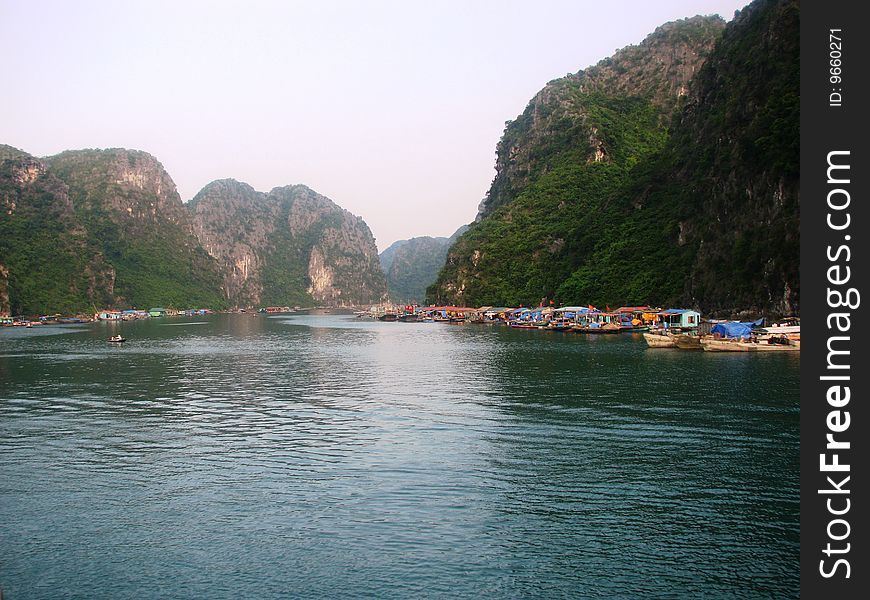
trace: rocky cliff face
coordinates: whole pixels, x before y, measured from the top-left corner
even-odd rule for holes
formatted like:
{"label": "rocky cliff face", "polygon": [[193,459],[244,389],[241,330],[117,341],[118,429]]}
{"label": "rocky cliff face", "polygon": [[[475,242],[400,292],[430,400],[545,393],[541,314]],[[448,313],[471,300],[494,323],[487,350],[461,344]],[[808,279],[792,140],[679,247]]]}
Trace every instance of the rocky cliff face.
{"label": "rocky cliff face", "polygon": [[433,301],[516,305],[548,299],[571,304],[688,304],[714,314],[729,315],[741,310],[774,315],[795,312],[798,307],[798,150],[799,144],[798,9],[796,0],[757,0],[741,12],[723,31],[719,19],[694,18],[662,27],[642,44],[623,51],[587,71],[548,84],[517,120],[509,124],[498,147],[498,172],[476,223],[452,248],[432,294]]}
{"label": "rocky cliff face", "polygon": [[799,158],[799,4],[797,0],[755,1],[737,15],[691,85],[686,106],[675,125],[671,185],[690,191],[686,203],[692,209],[678,214],[679,243],[694,249],[694,260],[683,293],[684,301],[727,314],[735,307],[776,314],[796,314],[799,310]]}
{"label": "rocky cliff face", "polygon": [[68,151],[45,159],[50,171],[67,185],[76,214],[92,239],[100,246],[103,253],[116,270],[115,304],[142,307],[166,304],[180,307],[197,306],[221,307],[223,303],[219,289],[219,277],[216,264],[201,248],[193,232],[192,224],[177,192],[174,182],[155,158],[145,152],[121,149]]}
{"label": "rocky cliff face", "polygon": [[[690,81],[712,49],[725,24],[717,17],[696,17],[662,26],[639,45],[626,48],[587,70],[550,82],[530,103],[518,118],[508,124],[497,147],[496,176],[480,209],[475,225],[453,245],[430,299],[441,303],[514,305],[536,303],[545,297],[553,298],[557,289],[578,267],[597,242],[596,237],[603,224],[599,222],[602,211],[621,187],[631,182],[633,168],[663,148],[667,140],[669,118],[688,88]],[[578,302],[591,299],[565,299]]]}
{"label": "rocky cliff face", "polygon": [[680,98],[686,95],[689,83],[703,63],[725,26],[722,18],[697,16],[663,25],[638,45],[624,48],[592,67],[550,82],[531,100],[522,115],[506,125],[505,132],[497,147],[496,176],[486,197],[479,208],[478,220],[490,214],[495,208],[513,201],[539,175],[555,168],[562,159],[567,145],[573,152],[569,159],[578,162],[598,162],[622,159],[614,147],[617,124],[620,108],[614,106],[602,120],[600,98],[641,98],[649,102],[657,125],[665,126]]}
{"label": "rocky cliff face", "polygon": [[325,305],[348,306],[381,301],[386,293],[386,285],[378,263],[374,238],[363,220],[342,209],[327,198],[301,185],[276,188],[266,194],[234,180],[220,180],[207,185],[188,205],[197,236],[204,249],[220,263],[228,301],[239,306],[269,304],[275,305],[316,303]]}
{"label": "rocky cliff face", "polygon": [[59,311],[71,313],[90,310],[95,303],[101,305],[113,300],[115,271],[92,241],[75,212],[69,194],[68,187],[50,171],[45,163],[21,151],[6,146],[0,148],[0,259],[0,313],[29,314]]}

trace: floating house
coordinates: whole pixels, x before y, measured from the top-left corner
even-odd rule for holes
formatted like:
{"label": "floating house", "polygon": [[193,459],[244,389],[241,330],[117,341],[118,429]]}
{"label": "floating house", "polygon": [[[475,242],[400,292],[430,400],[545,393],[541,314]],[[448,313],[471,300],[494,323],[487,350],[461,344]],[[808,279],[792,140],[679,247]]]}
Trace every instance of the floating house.
{"label": "floating house", "polygon": [[100,311],[94,315],[95,320],[114,321],[122,319],[122,312],[115,310],[104,310]]}
{"label": "floating house", "polygon": [[696,329],[700,326],[701,316],[699,312],[689,309],[668,309],[657,313],[659,323],[663,328],[673,329]]}
{"label": "floating house", "polygon": [[148,312],[150,317],[164,317],[168,315],[167,309],[158,307],[159,308],[151,308]]}

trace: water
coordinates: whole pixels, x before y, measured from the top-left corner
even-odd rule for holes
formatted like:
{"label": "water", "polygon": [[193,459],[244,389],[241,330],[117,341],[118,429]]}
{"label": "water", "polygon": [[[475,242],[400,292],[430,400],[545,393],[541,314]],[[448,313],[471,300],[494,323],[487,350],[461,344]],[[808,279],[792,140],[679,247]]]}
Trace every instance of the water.
{"label": "water", "polygon": [[[649,350],[636,336],[586,336],[483,326],[363,322],[346,315],[226,315],[129,323],[0,330],[0,584],[7,598],[346,598],[350,597],[727,598],[792,597],[798,596],[799,508],[798,489],[799,357],[790,354],[734,354]],[[120,330],[130,341],[112,348],[105,339]]]}

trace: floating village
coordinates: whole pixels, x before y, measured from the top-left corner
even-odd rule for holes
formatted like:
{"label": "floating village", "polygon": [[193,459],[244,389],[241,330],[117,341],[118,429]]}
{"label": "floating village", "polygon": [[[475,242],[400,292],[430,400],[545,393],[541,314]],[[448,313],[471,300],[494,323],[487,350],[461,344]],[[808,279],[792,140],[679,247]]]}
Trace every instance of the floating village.
{"label": "floating village", "polygon": [[[671,348],[717,352],[800,352],[800,323],[797,317],[786,318],[767,325],[763,318],[751,322],[703,319],[699,311],[685,308],[664,309],[647,306],[630,306],[601,310],[593,306],[492,307],[420,306],[373,305],[367,309],[353,312],[356,318],[399,323],[434,323],[499,325],[521,329],[533,329],[546,332],[594,335],[635,334],[650,348]],[[122,321],[181,316],[201,316],[218,312],[207,309],[179,310],[168,308],[157,307],[146,310],[100,310],[89,316],[64,317],[60,315],[48,315],[32,318],[0,316],[0,325],[26,327],[42,325],[83,323],[95,321]],[[238,309],[230,312],[257,314],[284,314],[306,310],[300,307],[271,306],[258,309]],[[113,336],[109,342],[127,341],[119,336]]]}
{"label": "floating village", "polygon": [[699,311],[682,308],[661,309],[648,306],[621,307],[615,310],[600,310],[593,306],[539,307],[535,308],[431,306],[408,305],[403,307],[372,306],[368,311],[356,311],[357,318],[396,322],[417,322],[500,325],[523,329],[533,329],[549,332],[596,335],[615,334],[640,334],[649,348],[674,348],[686,350],[756,352],[775,351],[800,352],[800,322],[795,316],[766,325],[763,318],[750,322],[702,319]]}

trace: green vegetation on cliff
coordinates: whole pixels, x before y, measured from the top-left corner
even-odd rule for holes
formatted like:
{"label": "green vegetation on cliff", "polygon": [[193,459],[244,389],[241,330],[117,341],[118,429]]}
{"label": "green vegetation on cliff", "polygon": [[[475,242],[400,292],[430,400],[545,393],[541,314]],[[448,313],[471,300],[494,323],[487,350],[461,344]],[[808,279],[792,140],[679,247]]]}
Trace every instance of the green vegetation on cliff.
{"label": "green vegetation on cliff", "polygon": [[798,146],[797,2],[759,0],[743,10],[723,32],[720,20],[699,17],[662,26],[639,46],[628,48],[588,70],[547,84],[516,121],[509,123],[498,147],[497,174],[477,221],[453,247],[435,285],[429,291],[430,301],[466,304],[530,304],[548,297],[564,303],[590,302],[595,304],[684,303],[715,311],[742,308],[785,313],[798,308],[797,150]]}
{"label": "green vegetation on cliff", "polygon": [[427,288],[435,282],[439,272],[445,263],[447,252],[456,239],[467,230],[468,226],[462,226],[450,237],[433,237],[425,236],[397,241],[379,255],[380,263],[385,275],[391,301],[399,303],[421,303],[425,300]]}
{"label": "green vegetation on cliff", "polygon": [[198,245],[185,210],[172,181],[156,159],[144,152],[114,149],[100,150],[68,151],[46,160],[53,174],[66,183],[77,216],[89,235],[100,247],[103,254],[115,270],[114,293],[117,305],[141,308],[158,305],[181,307],[202,306],[217,308],[225,307],[226,303],[220,292],[220,279],[216,264]]}
{"label": "green vegetation on cliff", "polygon": [[47,312],[77,313],[91,311],[94,306],[110,302],[113,272],[76,218],[63,183],[47,172],[44,164],[23,152],[12,152],[4,146],[0,155],[0,281],[0,311],[15,314],[43,314]]}

